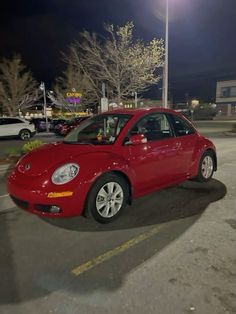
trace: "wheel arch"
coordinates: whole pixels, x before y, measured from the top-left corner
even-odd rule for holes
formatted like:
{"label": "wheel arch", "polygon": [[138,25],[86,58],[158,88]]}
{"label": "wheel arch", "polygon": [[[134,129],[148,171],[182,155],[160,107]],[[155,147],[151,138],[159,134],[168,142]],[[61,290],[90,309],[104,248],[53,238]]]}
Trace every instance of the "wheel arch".
{"label": "wheel arch", "polygon": [[92,184],[88,192],[87,193],[84,203],[82,214],[83,216],[87,216],[87,204],[89,197],[90,192],[92,188],[96,183],[99,180],[103,177],[109,174],[114,174],[123,178],[126,182],[128,186],[128,191],[129,193],[128,202],[127,202],[130,206],[132,203],[132,194],[133,196],[132,189],[132,185],[130,180],[128,176],[123,172],[119,170],[110,170],[112,171],[108,171],[104,173],[103,173],[96,178]]}
{"label": "wheel arch", "polygon": [[21,129],[18,134],[18,135],[21,139],[21,134],[25,131],[29,132],[31,138],[32,134],[31,131],[26,127],[22,129]]}
{"label": "wheel arch", "polygon": [[113,170],[109,173],[114,173],[116,175],[120,176],[127,182],[129,190],[129,193],[128,204],[130,204],[131,206],[132,202],[132,198],[133,194],[132,189],[132,185],[130,180],[128,176],[123,172],[119,170]]}
{"label": "wheel arch", "polygon": [[214,168],[213,168],[215,172],[217,169],[217,156],[215,150],[211,148],[207,148],[202,154],[203,157],[203,153],[204,154],[208,152],[210,152],[212,154],[214,163]]}

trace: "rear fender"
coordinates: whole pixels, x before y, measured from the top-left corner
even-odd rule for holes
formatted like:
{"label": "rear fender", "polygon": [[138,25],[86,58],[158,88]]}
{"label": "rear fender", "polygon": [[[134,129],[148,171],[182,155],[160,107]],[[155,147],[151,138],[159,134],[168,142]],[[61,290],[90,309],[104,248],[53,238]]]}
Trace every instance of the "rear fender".
{"label": "rear fender", "polygon": [[[200,142],[197,144],[193,154],[193,158],[192,159],[193,161],[189,171],[189,177],[194,177],[197,175],[199,166],[199,163],[203,154],[207,151],[211,151],[213,155],[214,161],[214,171],[218,170],[217,169],[217,158],[215,146],[211,143],[213,142],[208,141],[203,145],[202,146],[202,141],[198,141]],[[206,139],[203,140],[206,141]]]}

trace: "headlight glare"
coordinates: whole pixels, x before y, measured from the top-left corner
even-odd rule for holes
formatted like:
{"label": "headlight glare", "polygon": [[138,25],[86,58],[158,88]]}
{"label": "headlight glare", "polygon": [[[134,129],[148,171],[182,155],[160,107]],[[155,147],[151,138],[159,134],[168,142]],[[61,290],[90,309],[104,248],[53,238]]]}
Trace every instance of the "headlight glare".
{"label": "headlight glare", "polygon": [[53,174],[51,180],[52,178],[52,182],[57,185],[61,185],[69,182],[75,178],[79,172],[79,165],[75,163],[68,163],[56,169]]}

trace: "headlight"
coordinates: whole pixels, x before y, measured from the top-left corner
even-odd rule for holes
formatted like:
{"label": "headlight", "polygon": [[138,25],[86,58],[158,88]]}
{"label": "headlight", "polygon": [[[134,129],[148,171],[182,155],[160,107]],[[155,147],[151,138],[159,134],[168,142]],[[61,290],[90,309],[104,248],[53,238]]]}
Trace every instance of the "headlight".
{"label": "headlight", "polygon": [[75,178],[79,172],[79,165],[74,163],[69,163],[62,166],[55,170],[51,178],[53,183],[57,185],[61,185],[69,182]]}

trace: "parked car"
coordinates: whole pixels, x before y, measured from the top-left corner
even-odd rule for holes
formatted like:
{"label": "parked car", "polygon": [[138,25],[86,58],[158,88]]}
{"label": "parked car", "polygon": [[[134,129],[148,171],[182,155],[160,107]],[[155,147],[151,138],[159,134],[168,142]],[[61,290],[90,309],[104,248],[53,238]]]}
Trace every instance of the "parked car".
{"label": "parked car", "polygon": [[217,114],[218,112],[217,108],[209,106],[198,106],[198,107],[194,109],[193,115],[193,119],[196,120],[213,120]]}
{"label": "parked car", "polygon": [[8,179],[8,192],[16,205],[32,213],[42,216],[57,217],[83,215],[91,217],[100,223],[107,223],[118,217],[132,199],[162,188],[177,184],[188,179],[194,179],[201,182],[208,182],[217,168],[217,160],[215,146],[211,141],[200,135],[191,123],[182,115],[170,109],[158,108],[150,109],[116,110],[95,116],[82,123],[79,127],[75,129],[61,142],[45,145],[25,155],[18,163]]}
{"label": "parked car", "polygon": [[68,121],[68,120],[63,118],[60,118],[56,119],[52,119],[50,127],[50,131],[56,133],[57,133],[57,131],[60,127],[60,126]]}
{"label": "parked car", "polygon": [[35,128],[37,132],[45,132],[47,129],[47,124],[48,122],[48,130],[50,130],[52,123],[52,121],[49,117],[47,122],[46,124],[46,118],[33,118],[29,121],[36,126],[35,127]]}
{"label": "parked car", "polygon": [[35,129],[34,125],[30,124],[30,122],[19,117],[1,117],[0,120],[0,137],[18,137],[22,140],[27,140],[34,136],[36,132]]}
{"label": "parked car", "polygon": [[84,116],[82,117],[77,117],[71,120],[67,121],[60,125],[58,129],[57,130],[57,134],[63,136],[67,135],[69,133],[81,123],[85,120],[89,118],[89,116]]}
{"label": "parked car", "polygon": [[53,132],[57,135],[61,135],[61,129],[62,125],[63,125],[69,122],[71,120],[66,119],[65,120],[60,123],[59,123],[56,125],[55,126]]}

